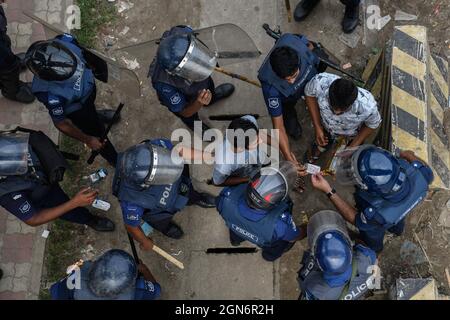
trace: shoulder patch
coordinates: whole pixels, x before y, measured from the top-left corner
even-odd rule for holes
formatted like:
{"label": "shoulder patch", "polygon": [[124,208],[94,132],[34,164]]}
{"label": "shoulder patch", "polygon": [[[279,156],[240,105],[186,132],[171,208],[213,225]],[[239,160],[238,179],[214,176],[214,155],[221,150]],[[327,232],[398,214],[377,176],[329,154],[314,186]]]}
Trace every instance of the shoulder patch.
{"label": "shoulder patch", "polygon": [[360,215],[361,221],[365,224],[367,224],[367,220],[363,212],[362,211]]}
{"label": "shoulder patch", "polygon": [[29,212],[31,208],[30,202],[26,201],[19,207],[20,212],[23,214],[25,214]]}
{"label": "shoulder patch", "polygon": [[273,109],[280,107],[280,103],[279,98],[269,98],[268,100],[270,109],[271,108],[275,108]]}
{"label": "shoulder patch", "polygon": [[179,93],[175,93],[170,99],[171,103],[175,105],[180,103],[181,101],[181,97]]}
{"label": "shoulder patch", "polygon": [[64,111],[63,107],[60,107],[56,108],[51,111],[53,115],[58,116],[63,115]]}

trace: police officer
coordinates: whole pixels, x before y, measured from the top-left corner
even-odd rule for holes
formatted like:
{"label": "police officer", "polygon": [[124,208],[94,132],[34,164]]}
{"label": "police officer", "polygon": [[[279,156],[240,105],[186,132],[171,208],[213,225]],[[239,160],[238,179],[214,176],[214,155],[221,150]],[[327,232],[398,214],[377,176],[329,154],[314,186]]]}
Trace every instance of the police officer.
{"label": "police officer", "polygon": [[419,204],[425,199],[429,186],[433,180],[433,173],[431,169],[424,161],[420,159],[411,151],[402,151],[398,158],[387,151],[371,145],[362,146],[344,151],[340,157],[337,173],[337,181],[342,184],[352,184],[356,186],[355,198],[356,209],[343,200],[323,177],[318,175],[312,177],[312,182],[314,187],[326,193],[343,217],[358,228],[362,239],[370,248],[377,252],[383,251],[383,241],[386,230],[399,236],[403,233],[405,222],[405,217]]}
{"label": "police officer", "polygon": [[[345,11],[344,16],[342,22],[342,28],[345,33],[352,33],[357,26],[359,22],[359,8],[360,0],[340,0],[345,6]],[[294,19],[297,21],[301,21],[305,19],[314,8],[321,0],[301,0],[296,7],[294,14]]]}
{"label": "police officer", "polygon": [[327,210],[318,212],[310,219],[307,229],[309,249],[304,253],[301,264],[301,268],[298,273],[298,280],[301,293],[300,299],[305,300],[356,300],[363,299],[375,283],[373,273],[376,269],[376,252],[361,244],[353,245],[347,231],[344,219],[336,212]]}
{"label": "police officer", "polygon": [[297,102],[304,94],[304,90],[307,82],[317,74],[320,61],[316,54],[312,52],[313,46],[305,36],[286,33],[281,36],[259,70],[258,78],[261,82],[264,97],[268,111],[272,119],[273,127],[279,130],[280,149],[285,159],[295,163],[296,161],[291,153],[288,138],[288,134],[295,139],[299,139],[302,133],[301,125],[298,121],[295,106]]}
{"label": "police officer", "polygon": [[[222,84],[215,88],[213,80],[208,74],[204,76],[201,71],[212,66],[207,65],[211,57],[204,61],[207,54],[202,53],[197,57],[190,57],[188,50],[195,43],[200,47],[201,43],[195,39],[192,28],[185,26],[177,26],[164,33],[157,52],[157,56],[151,64],[149,75],[151,78],[152,84],[157,93],[160,102],[185,123],[188,128],[194,131],[194,121],[200,121],[198,111],[204,107],[210,106],[220,100],[228,97],[234,92],[235,88],[232,84],[228,83]],[[205,125],[203,125],[203,132],[209,128]]]}
{"label": "police officer", "polygon": [[0,0],[0,87],[2,94],[5,98],[23,103],[32,103],[35,99],[28,85],[20,81],[21,62],[20,58],[13,53],[11,49],[11,40],[7,34],[7,19],[3,8],[1,5],[5,1]]}
{"label": "police officer", "polygon": [[215,207],[215,197],[205,193],[200,193],[195,190],[191,182],[188,165],[185,165],[182,157],[189,159],[194,153],[187,154],[178,145],[174,147],[169,139],[157,139],[145,141],[120,154],[113,183],[113,194],[119,199],[127,231],[138,241],[143,250],[152,250],[153,244],[150,238],[146,237],[140,226],[143,220],[168,237],[179,240],[183,235],[182,229],[172,221],[174,215],[187,206],[196,205],[205,208]]}
{"label": "police officer", "polygon": [[278,169],[267,167],[262,169],[259,174],[252,178],[248,184],[242,184],[237,186],[224,188],[217,200],[217,209],[230,230],[230,241],[233,246],[237,246],[246,239],[262,248],[262,257],[267,261],[273,261],[279,258],[285,252],[292,248],[295,242],[306,237],[306,231],[304,227],[297,227],[293,221],[292,212],[292,202],[287,194],[292,186],[297,176],[296,169],[293,163],[283,162]]}
{"label": "police officer", "polygon": [[161,287],[156,281],[151,272],[146,265],[141,262],[137,265],[130,254],[122,250],[117,249],[113,249],[106,252],[95,261],[91,261],[83,262],[81,266],[77,265],[69,276],[52,285],[50,289],[51,296],[53,300],[154,300],[159,298],[161,294]]}
{"label": "police officer", "polygon": [[[74,37],[68,34],[63,34],[51,40],[35,42],[27,51],[26,58],[27,65],[34,75],[32,90],[36,96],[47,108],[55,126],[63,133],[75,139],[84,143],[93,150],[100,150],[100,154],[114,167],[117,159],[117,152],[109,140],[102,142],[99,137],[103,136],[105,128],[98,115],[95,107],[96,89],[94,74],[91,66],[87,64],[83,51]],[[112,117],[112,112],[104,112],[105,121],[110,121]]]}
{"label": "police officer", "polygon": [[64,172],[67,167],[65,160],[53,143],[44,133],[29,130],[25,132],[18,131],[14,132],[0,133],[0,205],[28,225],[37,226],[45,224],[58,218],[75,223],[87,225],[97,231],[104,232],[115,230],[113,222],[106,218],[101,218],[93,215],[83,207],[91,205],[96,198],[98,192],[87,188],[82,190],[71,199],[66,195],[59,185],[63,178]]}

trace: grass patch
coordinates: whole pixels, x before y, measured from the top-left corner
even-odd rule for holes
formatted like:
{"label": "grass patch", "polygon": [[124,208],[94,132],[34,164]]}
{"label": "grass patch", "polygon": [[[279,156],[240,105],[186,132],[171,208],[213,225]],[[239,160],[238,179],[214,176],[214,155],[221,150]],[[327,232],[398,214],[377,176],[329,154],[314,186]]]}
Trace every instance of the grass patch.
{"label": "grass patch", "polygon": [[74,30],[74,33],[80,43],[89,48],[94,48],[95,46],[97,35],[100,28],[107,24],[114,22],[117,17],[115,6],[111,3],[104,0],[77,0],[76,2],[80,9],[81,13],[81,30]]}
{"label": "grass patch", "polygon": [[[79,243],[76,238],[83,235],[84,231],[83,226],[58,219],[51,223],[51,235],[47,241],[46,246],[44,264],[44,270],[41,281],[41,288],[38,299],[47,300],[51,298],[47,286],[61,279],[66,276],[66,268],[70,265],[79,260]],[[62,135],[60,141],[60,147],[62,151],[80,155],[80,161],[70,161],[70,169],[66,171],[63,182],[61,184],[62,189],[71,197],[79,191],[80,179],[87,171],[87,167],[85,166],[86,160],[90,154],[81,143],[69,137]]]}

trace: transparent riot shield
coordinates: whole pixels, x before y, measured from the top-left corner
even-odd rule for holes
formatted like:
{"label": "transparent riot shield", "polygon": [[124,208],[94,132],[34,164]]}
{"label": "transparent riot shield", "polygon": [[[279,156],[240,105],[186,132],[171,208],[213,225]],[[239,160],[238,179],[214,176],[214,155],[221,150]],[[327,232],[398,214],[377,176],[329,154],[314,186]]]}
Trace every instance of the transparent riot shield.
{"label": "transparent riot shield", "polygon": [[[84,53],[84,57],[89,65],[92,69],[96,78],[101,81],[120,91],[125,95],[133,99],[137,99],[141,97],[141,91],[140,82],[136,74],[132,71],[122,66],[110,58],[94,50],[85,48],[80,45]],[[29,12],[24,11],[23,14],[43,26],[46,38],[47,39],[51,39],[65,32],[41,19],[33,14]]]}
{"label": "transparent riot shield", "polygon": [[[194,30],[194,34],[199,41],[206,46],[217,59],[219,66],[224,66],[247,61],[253,59],[258,58],[261,54],[253,40],[246,32],[236,25],[228,23],[200,29]],[[156,56],[157,50],[161,39],[156,39],[122,48],[116,51],[118,52],[127,53],[138,60],[142,65],[149,66]]]}

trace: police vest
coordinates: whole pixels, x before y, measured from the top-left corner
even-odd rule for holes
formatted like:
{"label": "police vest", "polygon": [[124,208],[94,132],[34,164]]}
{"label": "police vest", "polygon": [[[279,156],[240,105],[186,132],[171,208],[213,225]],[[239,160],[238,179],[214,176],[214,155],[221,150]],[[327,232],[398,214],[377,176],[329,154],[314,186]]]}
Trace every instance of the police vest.
{"label": "police vest", "polygon": [[305,300],[356,300],[364,298],[373,283],[373,270],[371,258],[363,253],[361,250],[357,250],[358,244],[354,249],[352,268],[352,277],[346,284],[332,288],[323,278],[323,273],[316,264],[315,259],[308,250],[305,252],[302,260],[303,266],[300,270],[298,280],[301,291]]}
{"label": "police vest", "polygon": [[[311,80],[318,72],[317,67],[320,62],[318,58],[307,46],[301,39],[301,37],[297,35],[286,33],[281,36],[272,50],[268,55],[258,72],[258,78],[261,82],[265,82],[275,87],[280,93],[286,97],[294,97],[298,100],[304,93],[304,89],[309,80]],[[299,67],[300,72],[294,84],[291,84],[277,76],[273,70],[270,63],[270,55],[274,49],[284,46],[290,47],[295,50],[300,60]]]}
{"label": "police vest", "polygon": [[[180,77],[167,73],[163,67],[159,64],[156,57],[151,64],[149,72],[149,76],[150,76],[153,84],[158,82],[167,84],[176,88],[185,96],[187,101],[191,102],[197,98],[198,92],[204,89],[208,89],[212,86],[212,82],[210,77],[202,81],[198,82],[190,82]],[[193,32],[189,28],[181,27],[175,27],[170,30],[164,33],[162,39],[163,39],[171,35],[182,34],[189,34]]]}
{"label": "police vest", "polygon": [[410,185],[410,191],[405,198],[398,202],[394,202],[363,190],[358,189],[355,194],[355,198],[357,202],[363,201],[370,205],[364,209],[363,213],[367,221],[381,225],[384,229],[388,229],[395,225],[406,217],[406,215],[414,209],[427,195],[429,185],[427,181],[420,171],[405,160],[400,159],[400,165],[405,169],[408,180],[407,181]]}
{"label": "police vest", "polygon": [[218,210],[230,230],[237,235],[261,247],[265,247],[270,246],[273,242],[273,235],[278,220],[282,214],[289,210],[290,206],[289,201],[284,201],[273,209],[267,212],[265,216],[260,221],[252,221],[245,218],[242,214],[241,210],[251,210],[247,205],[243,206],[239,205],[246,195],[247,184],[241,184],[240,186],[225,188],[222,192],[218,201]]}
{"label": "police vest", "polygon": [[31,199],[34,203],[40,200],[48,194],[50,187],[46,176],[40,169],[39,163],[35,154],[31,151],[30,153],[32,160],[29,161],[33,163],[33,165],[29,167],[28,171],[26,174],[18,176],[7,176],[0,179],[0,197],[11,193],[25,191],[31,191]]}
{"label": "police vest", "polygon": [[74,54],[77,59],[77,68],[72,77],[63,81],[47,81],[35,76],[32,83],[32,92],[35,93],[45,92],[65,99],[66,103],[64,106],[64,114],[67,115],[81,109],[88,98],[95,88],[95,79],[92,70],[88,68],[81,48],[74,44],[68,41],[63,41],[57,38],[53,41],[55,41],[66,47]]}
{"label": "police vest", "polygon": [[187,204],[189,200],[188,196],[191,185],[190,178],[182,176],[172,185],[153,185],[148,188],[142,188],[131,184],[121,177],[121,162],[122,154],[119,154],[117,163],[118,163],[113,183],[113,194],[121,201],[126,201],[147,209],[153,214],[165,212],[174,214],[183,209]]}
{"label": "police vest", "polygon": [[74,289],[73,296],[73,300],[135,300],[135,286],[133,286],[124,292],[119,295],[119,296],[112,299],[108,298],[97,297],[89,288],[88,284],[89,274],[90,269],[93,263],[89,261],[82,264],[80,271],[80,289]]}

